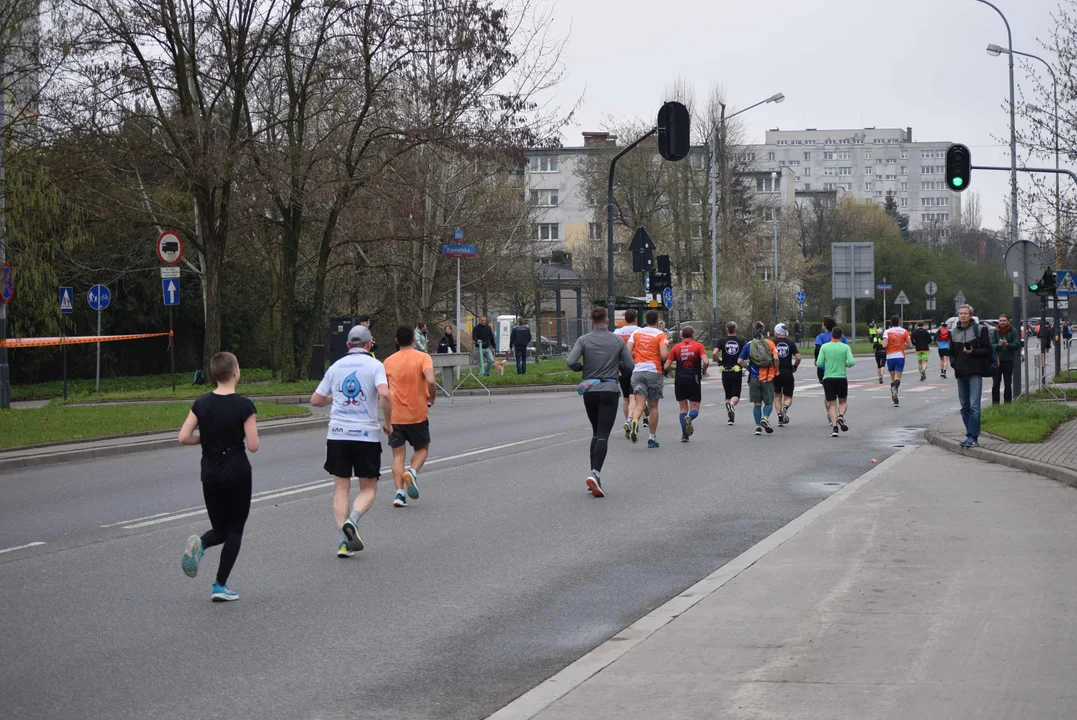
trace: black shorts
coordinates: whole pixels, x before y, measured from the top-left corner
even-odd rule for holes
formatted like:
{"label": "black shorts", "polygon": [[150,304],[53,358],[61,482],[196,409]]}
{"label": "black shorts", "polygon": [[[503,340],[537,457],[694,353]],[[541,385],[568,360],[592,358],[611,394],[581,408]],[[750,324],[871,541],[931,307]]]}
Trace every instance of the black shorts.
{"label": "black shorts", "polygon": [[743,373],[739,370],[735,372],[722,371],[722,381],[725,394],[725,399],[729,400],[735,397],[738,398],[741,396],[743,385]]}
{"label": "black shorts", "polygon": [[887,359],[885,351],[875,351],[874,356],[875,360],[877,364],[877,368],[884,368],[886,365],[886,361]]}
{"label": "black shorts", "polygon": [[327,440],[326,460],[324,470],[334,477],[350,478],[352,477],[380,479],[380,470],[382,447],[380,442],[374,442],[343,440]]}
{"label": "black shorts", "polygon": [[431,440],[428,420],[413,424],[392,424],[393,432],[389,435],[388,445],[394,449],[404,446],[406,442],[416,449],[423,449],[430,445]]}
{"label": "black shorts", "polygon": [[948,357],[949,355],[949,349],[948,347],[946,348],[939,348],[938,350],[938,354],[940,358]]}
{"label": "black shorts", "polygon": [[619,376],[619,384],[621,391],[622,397],[626,399],[631,397],[633,393],[631,382],[631,374],[626,374],[622,372]]}
{"label": "black shorts", "polygon": [[701,383],[699,377],[677,377],[674,384],[675,396],[677,401],[701,402]]}
{"label": "black shorts", "polygon": [[793,373],[789,372],[777,374],[774,380],[774,384],[775,394],[790,398],[793,396],[795,382]]}
{"label": "black shorts", "polygon": [[845,378],[827,378],[823,380],[823,386],[825,398],[828,401],[842,400],[847,399],[848,393],[848,380]]}

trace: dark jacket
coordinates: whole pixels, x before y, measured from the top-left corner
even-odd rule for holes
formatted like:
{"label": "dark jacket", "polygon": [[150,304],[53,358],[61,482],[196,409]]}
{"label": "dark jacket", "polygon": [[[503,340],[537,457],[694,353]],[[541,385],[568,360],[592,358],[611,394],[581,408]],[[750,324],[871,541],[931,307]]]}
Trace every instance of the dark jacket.
{"label": "dark jacket", "polygon": [[489,325],[477,324],[474,328],[472,334],[473,342],[477,345],[480,341],[485,349],[495,349],[495,340],[493,330]]}
{"label": "dark jacket", "polygon": [[439,340],[436,352],[440,354],[453,353],[457,352],[455,340],[451,334],[446,334]]}
{"label": "dark jacket", "polygon": [[[1023,344],[1018,329],[1011,325],[1006,333],[1000,334],[997,329],[993,329],[991,333],[991,343],[998,354],[999,362],[1010,362],[1014,360]],[[1000,346],[999,342],[1004,339],[1007,343],[1007,346]]]}
{"label": "dark jacket", "polygon": [[519,348],[526,347],[532,341],[532,334],[528,326],[520,324],[513,328],[510,335],[510,344],[515,348]]}
{"label": "dark jacket", "polygon": [[[956,377],[975,376],[992,376],[991,360],[992,354],[989,326],[970,321],[969,325],[962,329],[960,323],[956,324],[951,334],[950,355]],[[965,347],[971,347],[972,351],[968,355],[964,352]]]}

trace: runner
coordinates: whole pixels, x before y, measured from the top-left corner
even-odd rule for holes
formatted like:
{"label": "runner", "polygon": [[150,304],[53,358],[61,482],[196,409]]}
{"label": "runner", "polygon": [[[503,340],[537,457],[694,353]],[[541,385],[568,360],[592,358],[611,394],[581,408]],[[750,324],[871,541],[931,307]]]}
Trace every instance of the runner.
{"label": "runner", "polygon": [[783,426],[789,423],[788,411],[793,402],[794,380],[794,375],[801,362],[801,355],[796,343],[789,339],[787,326],[783,323],[779,323],[775,328],[774,332],[776,339],[774,343],[777,351],[779,360],[778,369],[778,374],[774,381],[776,398],[778,409],[779,426]]}
{"label": "runner", "polygon": [[832,332],[831,341],[821,348],[820,353],[825,369],[823,383],[825,400],[832,431],[830,437],[838,437],[840,431],[849,431],[844,416],[847,411],[848,386],[847,369],[855,365],[855,361],[851,348],[843,342],[844,334],[840,327],[835,327]]}
{"label": "runner", "polygon": [[[414,500],[419,499],[418,473],[427,459],[430,444],[429,409],[435,401],[437,390],[431,356],[413,347],[414,331],[409,326],[401,325],[396,329],[396,340],[401,348],[383,362],[391,397],[393,425],[388,444],[392,450],[392,471],[396,492],[393,502],[394,507],[406,507],[408,497]],[[406,466],[406,443],[413,448],[411,464]]]}
{"label": "runner", "polygon": [[[619,384],[623,399],[623,412],[625,419],[623,427],[626,438],[631,439],[631,401],[632,395],[631,372],[626,373],[622,371],[619,375]],[[615,330],[614,334],[621,338],[626,345],[633,334],[640,329],[637,323],[638,313],[633,309],[629,309],[624,312],[625,325]]]}
{"label": "runner", "polygon": [[[327,436],[325,470],[334,477],[333,512],[337,527],[341,528],[345,538],[338,546],[337,557],[347,558],[366,547],[358,532],[359,519],[371,508],[374,501],[380,472],[381,451],[380,430],[392,436],[392,403],[384,366],[370,354],[372,337],[368,328],[358,325],[351,328],[347,340],[348,354],[330,366],[310,400],[312,407],[331,406]],[[360,489],[349,513],[348,506],[352,476],[358,477]],[[377,412],[380,404],[383,419],[379,424]]]}
{"label": "runner", "polygon": [[608,447],[608,439],[616,418],[618,373],[632,375],[634,364],[628,346],[609,332],[609,320],[606,308],[595,306],[591,313],[593,330],[576,341],[567,359],[568,368],[583,372],[583,380],[578,389],[583,396],[584,404],[592,429],[592,438],[590,448],[590,473],[585,481],[588,489],[594,497],[605,497],[601,481],[601,474]]}
{"label": "runner", "polygon": [[629,339],[628,347],[632,353],[635,365],[632,375],[633,398],[632,403],[632,420],[630,438],[633,443],[638,442],[639,430],[639,421],[644,412],[644,408],[649,406],[650,416],[648,448],[658,448],[657,431],[659,420],[658,409],[659,401],[663,396],[663,378],[660,370],[669,354],[668,337],[664,331],[658,328],[658,312],[650,309],[645,316],[646,326],[636,331]]}
{"label": "runner", "polygon": [[698,417],[701,400],[701,378],[709,365],[706,348],[694,340],[694,328],[686,326],[681,331],[682,341],[673,346],[663,366],[667,371],[675,361],[677,365],[675,376],[675,395],[679,405],[682,434],[681,442],[687,443],[694,432],[693,421]]}
{"label": "runner", "polygon": [[[878,331],[873,320],[868,328],[877,367],[878,384],[883,384],[884,369],[886,365],[886,351],[882,339],[882,333]],[[889,328],[889,321],[886,321],[886,327]]]}
{"label": "runner", "polygon": [[950,359],[949,350],[951,339],[951,331],[944,323],[939,329],[936,335],[936,342],[940,359],[941,375],[941,379],[946,379]]}
{"label": "runner", "polygon": [[[202,396],[195,401],[179,433],[179,444],[191,446],[202,444],[201,475],[204,500],[212,528],[201,536],[191,535],[187,540],[181,566],[187,577],[197,577],[199,563],[206,548],[223,544],[217,575],[211,589],[211,601],[216,602],[236,601],[240,596],[227,587],[227,582],[240,550],[243,530],[249,514],[252,494],[252,470],[245,450],[256,453],[260,444],[257,430],[255,405],[250,399],[234,393],[240,374],[237,358],[232,353],[224,352],[212,356],[210,372],[217,384],[215,390]],[[193,435],[196,428],[200,435]]]}
{"label": "runner", "polygon": [[926,380],[926,373],[928,365],[931,337],[930,333],[926,330],[924,322],[918,322],[916,328],[911,334],[910,339],[915,349],[918,367],[920,374],[920,381]]}
{"label": "runner", "polygon": [[[815,337],[815,342],[814,353],[818,379],[821,385],[826,370],[820,361],[819,355],[822,346],[831,341],[832,337],[832,332],[837,323],[832,316],[826,315],[822,320],[824,331]],[[847,344],[847,340],[843,334],[842,341]],[[825,399],[823,404],[826,406]],[[829,423],[829,415],[827,418]]]}
{"label": "runner", "polygon": [[899,317],[895,315],[890,318],[890,327],[882,334],[887,353],[887,367],[891,377],[891,396],[895,407],[899,406],[898,393],[905,364],[905,350],[913,348],[909,333],[901,326]]}
{"label": "runner", "polygon": [[773,408],[774,396],[774,385],[773,381],[777,374],[777,350],[774,343],[765,337],[766,333],[765,325],[758,321],[752,325],[752,340],[743,347],[740,357],[740,364],[749,369],[749,381],[750,399],[753,403],[753,411],[756,424],[754,435],[761,435],[764,429],[769,435],[775,431],[768,421]]}
{"label": "runner", "polygon": [[723,387],[726,400],[725,404],[728,420],[727,424],[731,426],[735,423],[735,410],[738,405],[743,385],[743,369],[739,363],[741,352],[746,342],[737,336],[737,324],[729,321],[726,326],[727,335],[713,351],[713,359],[720,364]]}

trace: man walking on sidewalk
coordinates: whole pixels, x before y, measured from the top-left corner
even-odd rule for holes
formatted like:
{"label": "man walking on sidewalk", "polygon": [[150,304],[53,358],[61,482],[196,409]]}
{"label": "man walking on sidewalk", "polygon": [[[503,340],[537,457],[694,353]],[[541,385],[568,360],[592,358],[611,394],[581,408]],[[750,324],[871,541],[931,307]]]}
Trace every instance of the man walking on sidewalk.
{"label": "man walking on sidewalk", "polygon": [[[389,442],[392,453],[392,471],[396,492],[393,507],[406,507],[408,497],[416,501],[419,497],[418,473],[427,459],[430,443],[429,408],[434,403],[437,389],[431,357],[426,353],[415,350],[409,340],[413,336],[411,328],[403,324],[396,329],[396,340],[401,349],[384,360],[384,368],[391,393],[392,415],[393,421]],[[406,464],[406,444],[413,448],[411,465]]]}
{"label": "man walking on sidewalk", "polygon": [[980,428],[982,381],[984,376],[989,374],[992,352],[989,329],[986,325],[980,325],[973,321],[971,308],[967,305],[961,305],[958,310],[958,320],[952,333],[950,350],[958,391],[962,420],[966,429],[966,439],[960,446],[967,448],[978,446],[978,439]]}
{"label": "man walking on sidewalk", "polygon": [[527,353],[527,349],[532,339],[532,334],[526,323],[521,319],[517,317],[517,323],[510,333],[510,345],[512,346],[516,361],[517,374],[526,374]]}
{"label": "man walking on sidewalk", "polygon": [[482,375],[489,376],[492,370],[495,358],[494,359],[493,349],[495,345],[495,340],[493,331],[487,323],[487,316],[481,316],[478,323],[473,330],[472,335],[473,342],[480,356],[480,362],[482,365]]}
{"label": "man walking on sidewalk", "polygon": [[1002,313],[999,320],[998,327],[991,332],[991,344],[997,354],[999,362],[992,375],[992,405],[998,405],[1000,401],[1000,384],[1003,388],[1003,401],[1008,404],[1012,402],[1012,384],[1015,358],[1023,346],[1023,342],[1018,331],[1010,322],[1008,315]]}

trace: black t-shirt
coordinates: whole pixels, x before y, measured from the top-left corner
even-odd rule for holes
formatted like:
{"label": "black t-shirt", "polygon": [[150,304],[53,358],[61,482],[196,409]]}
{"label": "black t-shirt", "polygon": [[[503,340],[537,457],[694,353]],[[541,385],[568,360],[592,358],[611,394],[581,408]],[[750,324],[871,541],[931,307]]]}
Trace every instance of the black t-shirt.
{"label": "black t-shirt", "polygon": [[744,345],[746,344],[744,340],[735,336],[726,336],[720,342],[719,347],[721,350],[721,366],[725,369],[735,368],[740,369],[738,362]]}
{"label": "black t-shirt", "polygon": [[787,338],[775,339],[775,345],[778,353],[779,363],[778,367],[779,373],[792,373],[795,357],[800,352],[794,340]]}
{"label": "black t-shirt", "polygon": [[931,340],[931,336],[926,329],[921,328],[917,328],[911,333],[910,337],[916,352],[927,352],[930,348]]}
{"label": "black t-shirt", "polygon": [[244,424],[248,418],[256,413],[255,405],[249,398],[235,394],[222,395],[211,392],[196,399],[191,408],[197,419],[202,451],[202,481],[214,483],[229,481],[249,472],[251,468],[246,454]]}

